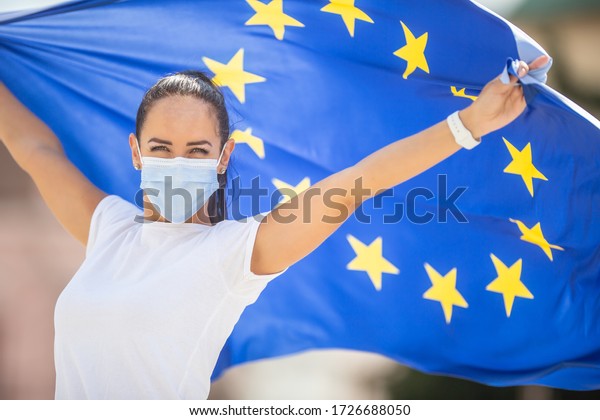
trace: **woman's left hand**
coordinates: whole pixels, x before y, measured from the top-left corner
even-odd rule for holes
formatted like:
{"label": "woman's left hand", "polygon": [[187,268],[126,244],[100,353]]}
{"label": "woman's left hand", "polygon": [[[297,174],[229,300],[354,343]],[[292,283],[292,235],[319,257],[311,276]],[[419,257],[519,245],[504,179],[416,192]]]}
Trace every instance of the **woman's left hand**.
{"label": "woman's left hand", "polygon": [[[477,138],[504,127],[515,119],[523,112],[526,107],[526,103],[524,98],[522,85],[516,83],[519,79],[515,76],[510,74],[510,83],[505,84],[500,80],[499,76],[487,83],[476,100],[468,107],[459,112],[459,116],[465,126],[472,133],[473,137]],[[528,64],[521,60],[518,71],[519,77],[525,76],[530,70],[534,70],[543,66],[548,62],[549,56],[542,55]]]}

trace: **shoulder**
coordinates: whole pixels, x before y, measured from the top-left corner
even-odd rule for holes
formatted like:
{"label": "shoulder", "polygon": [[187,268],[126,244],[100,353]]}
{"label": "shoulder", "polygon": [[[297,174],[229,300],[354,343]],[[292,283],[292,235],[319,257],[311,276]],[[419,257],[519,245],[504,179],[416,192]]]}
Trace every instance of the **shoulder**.
{"label": "shoulder", "polygon": [[214,225],[214,230],[219,233],[235,235],[241,232],[256,230],[260,224],[262,220],[269,212],[265,212],[263,213],[259,213],[255,215],[240,219],[227,219],[220,222]]}
{"label": "shoulder", "polygon": [[132,203],[124,199],[118,195],[113,194],[109,194],[104,197],[98,204],[96,208],[96,212],[103,212],[105,213],[109,212],[113,213],[132,212],[136,213],[140,210]]}
{"label": "shoulder", "polygon": [[269,212],[264,212],[245,218],[236,220],[230,219],[219,222],[212,231],[215,236],[214,244],[219,247],[219,251],[222,267],[227,268],[232,288],[239,293],[252,295],[265,287],[267,283],[285,272],[287,268],[277,273],[265,274],[256,274],[251,271],[251,262],[258,231],[262,221]]}
{"label": "shoulder", "polygon": [[218,238],[218,242],[224,247],[231,249],[236,249],[245,251],[249,246],[253,245],[261,222],[269,212],[264,212],[255,215],[240,219],[227,219],[220,222],[215,225],[212,230],[212,234]]}
{"label": "shoulder", "polygon": [[136,221],[135,216],[142,212],[135,205],[117,195],[107,195],[97,205],[92,216],[92,225],[95,221],[97,224],[101,223],[104,225],[112,223],[124,222],[125,223],[130,222],[132,223]]}
{"label": "shoulder", "polygon": [[124,231],[129,227],[135,226],[136,222],[136,216],[141,215],[141,211],[133,204],[117,195],[112,194],[106,196],[99,202],[94,211],[91,219],[88,239],[86,249],[86,254],[90,252],[96,245],[96,243],[108,236],[114,235]]}

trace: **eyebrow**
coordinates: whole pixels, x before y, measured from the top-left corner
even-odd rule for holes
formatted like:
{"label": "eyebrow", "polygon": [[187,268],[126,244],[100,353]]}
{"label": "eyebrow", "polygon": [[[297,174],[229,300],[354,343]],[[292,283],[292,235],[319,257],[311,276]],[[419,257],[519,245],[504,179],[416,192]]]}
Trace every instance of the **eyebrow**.
{"label": "eyebrow", "polygon": [[[196,141],[189,142],[185,145],[188,146],[201,145],[206,144],[212,146],[212,143],[207,140],[200,140]],[[159,143],[161,144],[172,145],[172,142],[168,140],[161,139],[153,137],[148,142],[148,143],[153,142]]]}

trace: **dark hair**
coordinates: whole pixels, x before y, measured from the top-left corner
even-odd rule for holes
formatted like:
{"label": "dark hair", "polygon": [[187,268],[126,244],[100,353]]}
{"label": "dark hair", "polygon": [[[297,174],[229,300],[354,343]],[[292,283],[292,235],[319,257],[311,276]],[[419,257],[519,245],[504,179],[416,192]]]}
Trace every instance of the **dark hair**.
{"label": "dark hair", "polygon": [[[187,70],[163,76],[151,88],[147,90],[137,111],[136,124],[136,136],[139,143],[142,129],[148,113],[155,102],[163,98],[173,96],[191,96],[201,100],[210,105],[215,113],[218,123],[218,131],[221,141],[219,151],[221,151],[230,134],[229,118],[225,103],[225,99],[219,87],[207,76],[203,72],[195,70]],[[219,189],[210,197],[207,207],[211,223],[215,224],[225,219],[226,208],[225,195],[225,190],[227,183],[227,170],[222,174],[217,174]]]}

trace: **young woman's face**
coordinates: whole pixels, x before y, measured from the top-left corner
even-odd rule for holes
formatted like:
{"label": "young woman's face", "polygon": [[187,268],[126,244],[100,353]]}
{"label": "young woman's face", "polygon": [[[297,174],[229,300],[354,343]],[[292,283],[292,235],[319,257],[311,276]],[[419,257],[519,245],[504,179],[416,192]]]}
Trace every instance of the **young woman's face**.
{"label": "young woman's face", "polygon": [[[142,156],[168,158],[180,157],[193,158],[218,158],[221,152],[221,141],[218,131],[218,121],[212,107],[201,100],[188,96],[174,96],[161,99],[154,103],[147,114],[146,119],[141,131],[140,146]],[[141,166],[141,161],[136,160],[137,148],[134,142],[136,137],[131,133],[130,138],[134,162]],[[225,152],[222,160],[226,161],[229,153]],[[224,166],[221,162],[218,169]]]}
{"label": "young woman's face", "polygon": [[[218,159],[221,154],[221,139],[218,132],[218,121],[212,107],[199,99],[187,96],[173,96],[158,100],[151,107],[141,130],[139,146],[143,157],[171,158],[180,157],[196,159]],[[235,145],[234,141],[228,141],[216,169],[218,174],[225,169]],[[139,170],[143,165],[138,154],[137,141],[136,136],[131,132],[129,139],[133,163]],[[152,204],[144,192],[145,209],[150,210],[149,219],[165,221],[158,210],[153,208]],[[199,220],[203,220],[208,224],[208,217],[204,210],[200,208],[194,217]]]}

